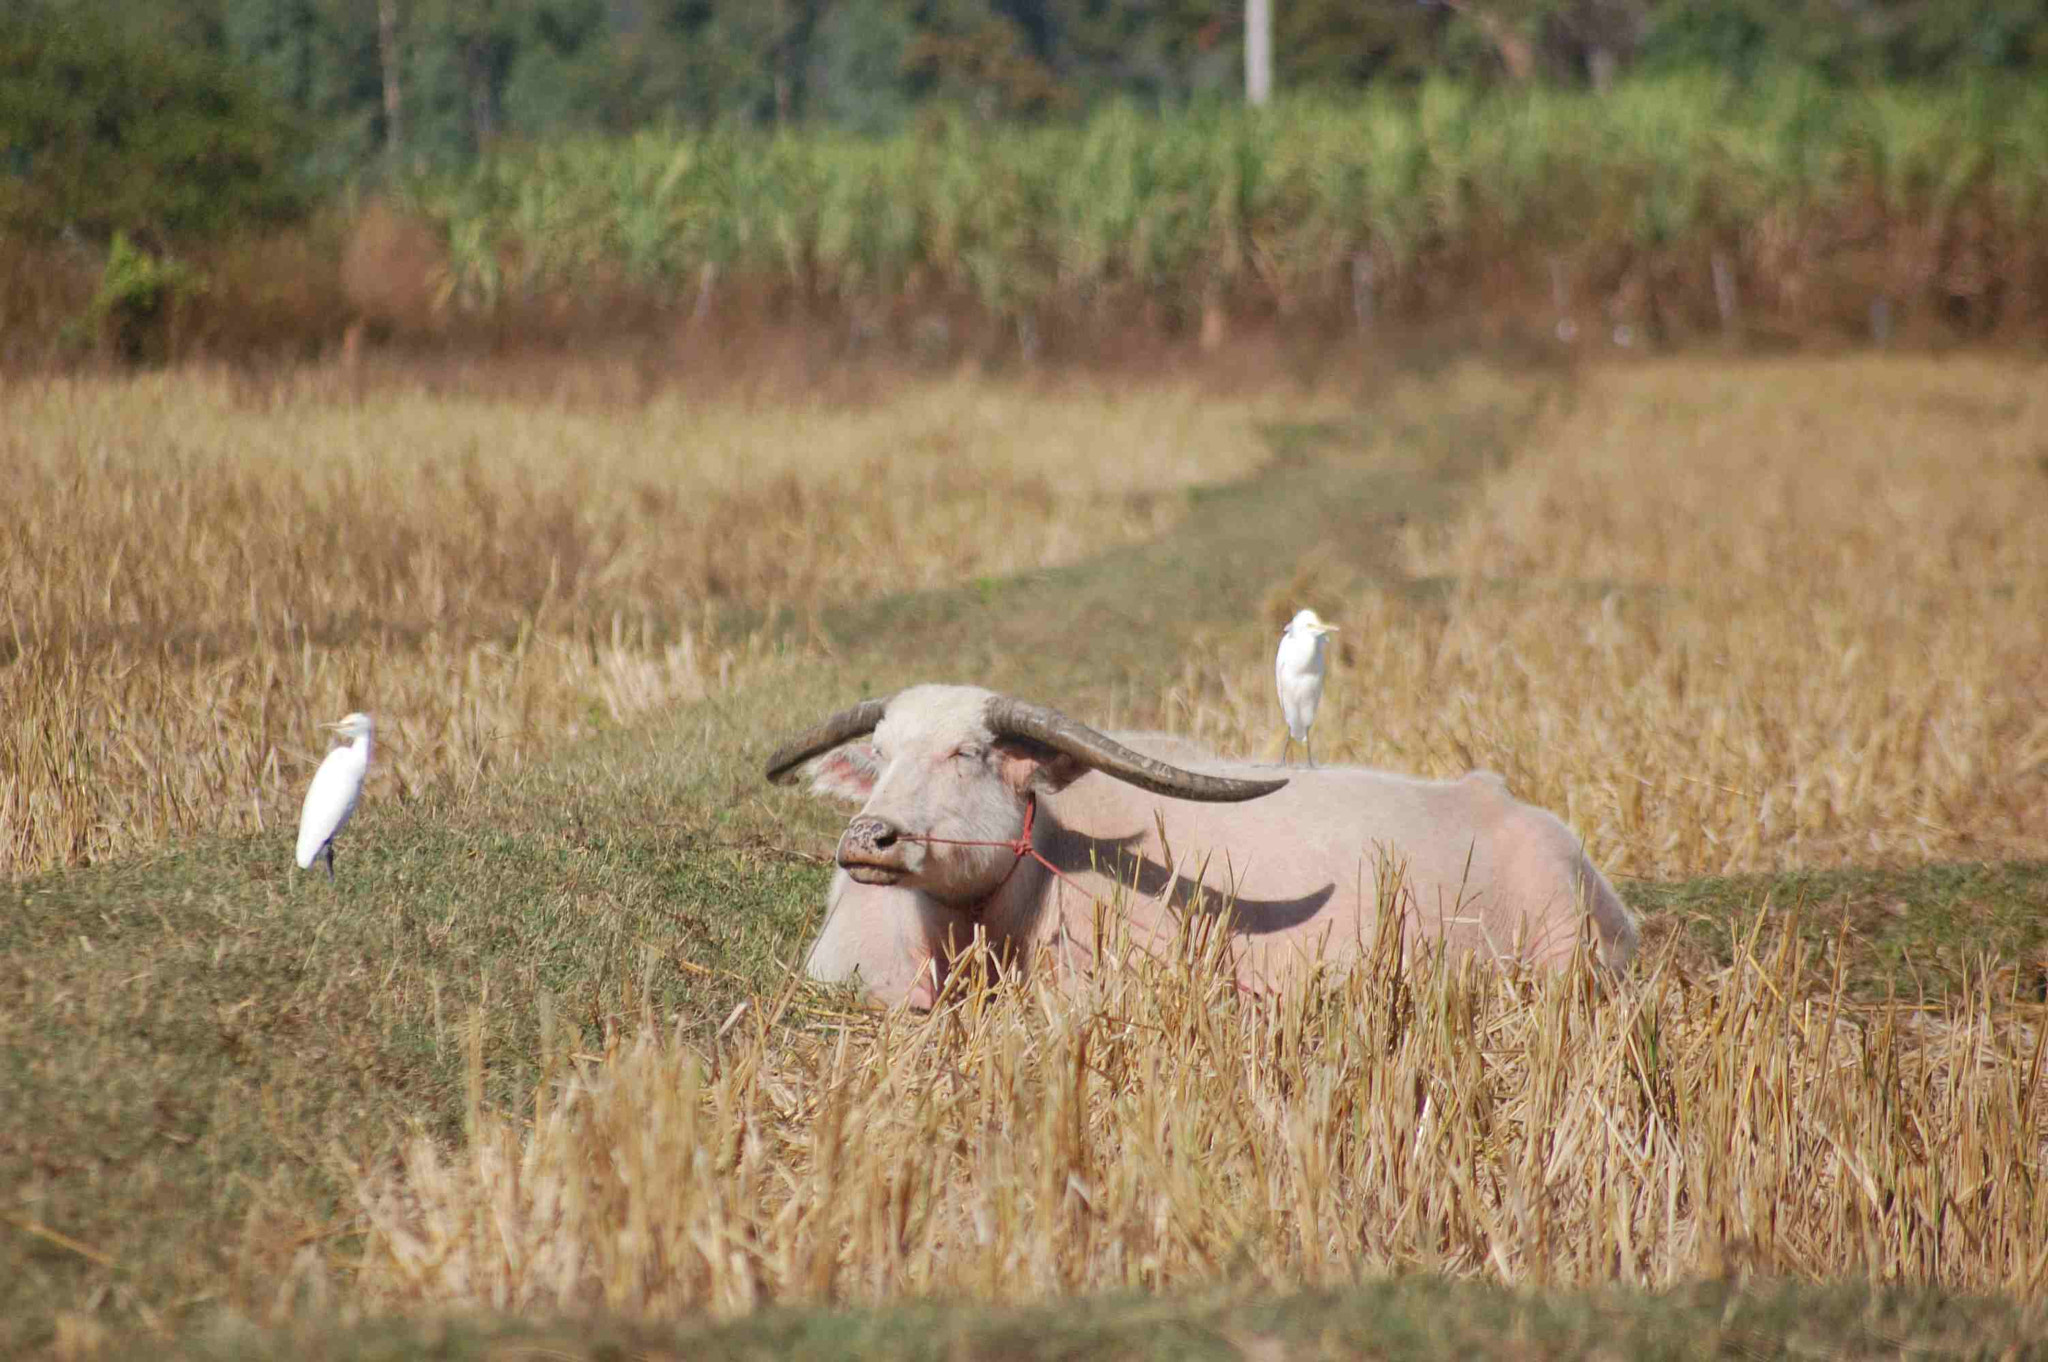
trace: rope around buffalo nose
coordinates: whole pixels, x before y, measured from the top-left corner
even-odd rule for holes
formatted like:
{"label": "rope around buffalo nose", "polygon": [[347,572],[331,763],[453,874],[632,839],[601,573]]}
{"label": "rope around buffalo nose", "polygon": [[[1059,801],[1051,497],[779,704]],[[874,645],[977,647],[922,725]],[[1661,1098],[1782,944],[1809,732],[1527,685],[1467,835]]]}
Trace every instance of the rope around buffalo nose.
{"label": "rope around buffalo nose", "polygon": [[973,911],[978,918],[1001,892],[1027,856],[1035,860],[1059,880],[1093,902],[1093,897],[1055,865],[1036,848],[1032,837],[1038,801],[1034,792],[1027,797],[1023,825],[1018,837],[1006,840],[949,839],[926,834],[907,838],[929,845],[939,844],[961,846],[997,847],[1010,850],[1015,858],[1001,880]]}
{"label": "rope around buffalo nose", "polygon": [[[1036,848],[1032,837],[1037,805],[1035,792],[1027,797],[1023,826],[1018,837],[1006,840],[983,840],[942,838],[928,834],[916,835],[904,838],[931,845],[999,847],[1010,850],[1015,858],[997,886],[972,911],[974,917],[979,918],[1000,893],[1027,856],[1035,860],[1056,878],[1092,903],[1100,905],[1100,901],[1055,865]],[[1232,979],[1233,985],[1239,995],[1257,1001],[1261,996],[1238,979]]]}

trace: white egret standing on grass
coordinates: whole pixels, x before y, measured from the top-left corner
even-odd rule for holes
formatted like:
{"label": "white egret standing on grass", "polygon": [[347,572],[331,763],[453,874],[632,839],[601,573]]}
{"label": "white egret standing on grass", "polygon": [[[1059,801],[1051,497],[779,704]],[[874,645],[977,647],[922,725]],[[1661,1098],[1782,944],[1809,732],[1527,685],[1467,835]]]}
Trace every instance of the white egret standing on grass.
{"label": "white egret standing on grass", "polygon": [[1325,675],[1327,635],[1337,631],[1335,627],[1322,622],[1312,609],[1299,610],[1284,631],[1276,656],[1275,669],[1278,696],[1288,731],[1288,742],[1283,747],[1283,765],[1294,740],[1304,744],[1310,768],[1315,764],[1309,737],[1322,693]]}
{"label": "white egret standing on grass", "polygon": [[317,771],[306,794],[300,819],[296,851],[297,866],[306,870],[325,852],[329,879],[334,877],[333,842],[354,812],[363,786],[371,754],[373,725],[369,715],[358,712],[323,727],[336,730],[347,744],[329,751]]}

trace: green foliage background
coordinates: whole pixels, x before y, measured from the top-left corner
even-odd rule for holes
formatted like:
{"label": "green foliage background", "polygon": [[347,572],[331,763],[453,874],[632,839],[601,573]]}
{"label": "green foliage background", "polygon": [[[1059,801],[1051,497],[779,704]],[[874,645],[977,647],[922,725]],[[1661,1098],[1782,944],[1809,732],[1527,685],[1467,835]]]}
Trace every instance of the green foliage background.
{"label": "green foliage background", "polygon": [[1679,270],[1701,296],[1718,252],[1753,279],[1819,274],[1834,259],[1851,260],[1866,292],[1975,297],[2048,261],[2048,87],[2014,78],[1843,91],[1811,73],[1752,79],[1682,75],[1629,77],[1605,93],[1537,86],[1484,89],[1446,81],[1380,87],[1345,99],[1300,97],[1259,112],[1216,103],[1165,116],[1116,100],[1081,119],[988,129],[959,116],[880,140],[825,128],[792,136],[729,128],[515,145],[461,168],[409,180],[414,209],[446,230],[458,299],[479,310],[580,290],[622,272],[639,293],[687,298],[708,270],[842,306],[918,292],[968,298],[994,315],[1114,311],[1136,299],[1187,312],[1215,299],[1241,309],[1349,309],[1361,270],[1383,291],[1422,288],[1425,277],[1468,280],[1499,264],[1540,277],[1545,257],[1573,260],[1584,274]]}
{"label": "green foliage background", "polygon": [[[310,192],[367,169],[449,170],[490,149],[596,134],[802,126],[865,135],[901,133],[940,108],[975,122],[1072,123],[1110,104],[1150,112],[1235,103],[1241,82],[1241,6],[1234,0],[105,0],[90,6],[19,0],[0,19],[0,208],[7,223],[109,236],[113,228],[200,235],[292,213]],[[1791,67],[1835,85],[2037,75],[2048,56],[2048,9],[2030,0],[1972,0],[1941,6],[1878,0],[1278,0],[1275,59],[1282,90],[1333,101],[1436,81],[1603,89],[1630,73],[1683,73],[1746,81]]]}
{"label": "green foliage background", "polygon": [[213,235],[238,225],[290,217],[302,204],[308,160],[315,146],[311,128],[224,53],[179,40],[178,31],[134,18],[125,23],[95,7],[26,5],[0,12],[0,222],[44,232],[66,229],[101,238],[121,228],[168,235]]}
{"label": "green foliage background", "polygon": [[[125,230],[136,250],[194,258],[217,287],[134,352],[306,349],[370,311],[362,289],[393,274],[435,314],[384,319],[424,334],[456,310],[501,319],[506,303],[608,316],[737,298],[861,310],[969,304],[1029,354],[1064,322],[1125,317],[1168,332],[1224,311],[1342,319],[1428,310],[1483,279],[1498,298],[1560,290],[1556,313],[1630,293],[1628,322],[1668,334],[1731,330],[1724,280],[1737,281],[1743,316],[1807,330],[1874,330],[1893,305],[1966,336],[2024,332],[2048,313],[2048,6],[1999,0],[1935,6],[1887,0],[1276,0],[1277,106],[1245,109],[1238,0],[109,0],[91,7],[20,0],[0,18],[0,244],[39,243],[45,253],[0,284],[0,320],[17,334],[49,334],[84,306],[81,263]],[[408,267],[358,250],[351,284],[338,268],[361,190],[400,206],[430,239]],[[338,203],[296,256],[219,253],[326,203]]]}

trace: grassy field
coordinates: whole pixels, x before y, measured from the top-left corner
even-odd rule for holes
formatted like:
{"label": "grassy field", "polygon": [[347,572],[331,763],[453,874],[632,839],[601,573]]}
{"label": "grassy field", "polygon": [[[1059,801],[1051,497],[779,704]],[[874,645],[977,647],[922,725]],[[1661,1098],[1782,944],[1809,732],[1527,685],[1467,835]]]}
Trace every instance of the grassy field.
{"label": "grassy field", "polygon": [[[2039,1333],[2048,1272],[2041,1005],[2048,926],[2048,412],[2038,364],[1874,358],[1737,363],[1686,360],[1567,374],[1359,369],[1310,388],[1231,398],[1186,385],[906,382],[849,399],[618,400],[603,373],[568,371],[531,390],[321,373],[261,384],[207,372],[10,386],[1,512],[0,1110],[27,1115],[0,1125],[0,1348],[83,1353],[142,1333],[190,1354],[366,1356],[431,1340],[459,1355],[748,1352],[839,1331],[844,1355],[1040,1356],[1027,1336],[1122,1352],[1147,1328],[1224,1356],[1323,1356],[1369,1324],[1446,1357],[1478,1345],[1573,1357],[1616,1337],[1695,1357],[1717,1339],[1763,1355],[1834,1324],[1848,1355],[2012,1344]],[[973,680],[1051,701],[1104,724],[1168,726],[1240,753],[1272,748],[1271,638],[1301,603],[1345,628],[1317,745],[1326,756],[1436,772],[1482,763],[1571,820],[1646,917],[1651,951],[1628,988],[1373,966],[1265,1010],[1219,996],[1201,971],[1122,977],[1083,1007],[1016,989],[916,1017],[870,1017],[789,973],[818,915],[838,812],[759,782],[760,755],[821,711],[916,677]],[[289,822],[318,749],[313,724],[363,706],[389,734],[334,885],[289,868]],[[1012,1311],[1077,1295],[1093,1303],[1053,1318]],[[797,1307],[872,1306],[830,1323]]]}
{"label": "grassy field", "polygon": [[1284,398],[1201,405],[1188,390],[1069,392],[1056,402],[964,381],[925,383],[877,404],[660,399],[617,410],[615,377],[599,372],[553,376],[567,400],[535,403],[435,396],[406,384],[359,394],[329,376],[252,386],[224,374],[175,374],[131,381],[0,380],[10,422],[0,437],[0,597],[5,603],[0,875],[11,876],[146,850],[201,831],[262,830],[293,816],[321,721],[366,705],[384,717],[374,794],[406,802],[435,786],[465,785],[654,708],[730,690],[760,655],[762,622],[855,601],[1067,562],[1169,530],[1191,485],[1245,474],[1264,456],[1251,426],[1296,408]]}

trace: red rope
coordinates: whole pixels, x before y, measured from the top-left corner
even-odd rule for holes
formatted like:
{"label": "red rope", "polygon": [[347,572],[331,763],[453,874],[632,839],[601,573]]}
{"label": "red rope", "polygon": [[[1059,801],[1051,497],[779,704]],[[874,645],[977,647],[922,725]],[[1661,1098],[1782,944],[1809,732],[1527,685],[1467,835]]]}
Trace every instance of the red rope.
{"label": "red rope", "polygon": [[[1035,793],[1027,797],[1023,827],[1018,837],[1010,840],[978,840],[942,838],[927,834],[905,838],[928,844],[998,847],[1009,849],[1016,858],[1002,879],[974,911],[977,918],[1002,890],[1027,855],[1036,860],[1055,877],[1092,902],[1095,898],[1058,868],[1037,849],[1032,839],[1037,804]],[[1241,980],[1233,978],[1233,984],[1239,994],[1256,1000],[1261,996]]]}
{"label": "red rope", "polygon": [[1035,860],[1057,878],[1085,896],[1092,897],[1039,851],[1032,840],[1037,805],[1035,792],[1027,797],[1023,826],[1019,836],[1008,840],[975,840],[942,838],[927,834],[908,839],[930,844],[996,847],[1009,849],[1016,858],[1003,878],[982,902],[983,909],[996,898],[1027,856]]}

